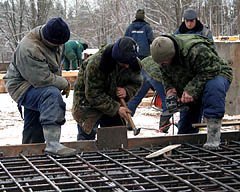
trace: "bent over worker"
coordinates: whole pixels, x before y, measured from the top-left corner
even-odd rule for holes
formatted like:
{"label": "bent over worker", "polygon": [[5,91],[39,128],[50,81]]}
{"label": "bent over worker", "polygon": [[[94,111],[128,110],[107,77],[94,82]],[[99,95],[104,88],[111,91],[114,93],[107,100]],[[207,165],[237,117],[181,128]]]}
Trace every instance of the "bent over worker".
{"label": "bent over worker", "polygon": [[79,41],[73,40],[69,40],[64,44],[63,61],[63,69],[67,71],[72,70],[76,70],[82,62],[82,54],[84,50],[88,48],[88,45]]}
{"label": "bent over worker", "polygon": [[125,125],[125,121],[121,118],[127,119],[127,113],[131,113],[129,109],[123,106],[120,106],[120,97],[127,101],[135,94],[141,85],[142,81],[140,73],[141,69],[140,61],[137,57],[137,44],[131,37],[122,37],[113,44],[106,45],[95,54],[88,58],[79,69],[78,78],[74,87],[74,94],[72,112],[74,118],[77,122],[78,130],[77,140],[91,140],[95,139],[96,129],[98,126],[103,127]]}
{"label": "bent over worker", "polygon": [[70,31],[68,25],[60,17],[50,19],[45,25],[34,28],[23,38],[17,47],[4,79],[5,79],[7,89],[13,100],[17,102],[20,112],[23,105],[24,109],[24,118],[23,143],[43,143],[46,139],[46,145],[45,152],[48,153],[61,156],[68,156],[76,154],[76,150],[67,147],[59,143],[61,131],[61,127],[65,122],[65,117],[66,105],[62,98],[61,94],[68,96],[70,89],[70,85],[66,79],[61,76],[60,65],[61,56],[63,44],[70,38]]}
{"label": "bent over worker", "polygon": [[[220,134],[221,124],[225,111],[225,100],[228,89],[232,80],[232,70],[228,63],[219,57],[212,42],[205,38],[198,35],[167,35],[163,36],[160,36],[155,39],[151,47],[151,53],[154,60],[159,64],[162,75],[166,93],[166,104],[168,108],[174,104],[170,97],[174,96],[178,97],[178,102],[188,105],[188,111],[187,109],[180,112],[180,119],[178,123],[178,134],[198,133],[198,129],[192,127],[192,123],[200,123],[203,115],[207,120],[207,141],[204,145],[205,148],[212,149],[218,149],[220,142]],[[167,102],[171,100],[171,104]]]}

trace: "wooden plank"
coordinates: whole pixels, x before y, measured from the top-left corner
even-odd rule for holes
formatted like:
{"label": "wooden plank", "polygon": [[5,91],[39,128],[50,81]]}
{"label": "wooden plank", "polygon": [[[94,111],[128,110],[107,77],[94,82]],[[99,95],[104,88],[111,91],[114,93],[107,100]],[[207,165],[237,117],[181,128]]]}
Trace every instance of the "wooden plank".
{"label": "wooden plank", "polygon": [[[224,121],[226,122],[222,122],[222,126],[227,126],[240,125],[240,121]],[[194,128],[207,127],[207,123],[195,123],[197,124],[192,124],[192,125]]]}
{"label": "wooden plank", "polygon": [[152,158],[153,158],[157,157],[161,155],[169,152],[176,148],[180,147],[182,145],[180,144],[176,144],[174,145],[170,145],[166,147],[164,147],[164,148],[150,154],[146,156],[147,159]]}

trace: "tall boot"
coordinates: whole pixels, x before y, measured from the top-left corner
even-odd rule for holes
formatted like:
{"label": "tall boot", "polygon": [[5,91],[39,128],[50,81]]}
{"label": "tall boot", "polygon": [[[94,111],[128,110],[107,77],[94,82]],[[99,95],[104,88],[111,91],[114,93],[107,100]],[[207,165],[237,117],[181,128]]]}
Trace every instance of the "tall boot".
{"label": "tall boot", "polygon": [[45,152],[48,154],[50,154],[58,156],[72,156],[76,154],[76,150],[71,148],[69,148],[59,143],[61,132],[61,127],[53,126],[44,126],[43,129],[44,136],[46,141],[46,145]]}
{"label": "tall boot", "polygon": [[221,135],[220,128],[221,130],[222,119],[209,118],[208,120],[207,118],[207,142],[202,146],[205,148],[209,150],[218,150],[221,140]]}

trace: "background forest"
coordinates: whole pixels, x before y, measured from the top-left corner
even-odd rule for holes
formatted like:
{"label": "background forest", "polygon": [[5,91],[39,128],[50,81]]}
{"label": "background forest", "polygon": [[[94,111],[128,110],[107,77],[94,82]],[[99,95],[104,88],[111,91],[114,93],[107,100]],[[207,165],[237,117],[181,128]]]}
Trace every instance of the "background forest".
{"label": "background forest", "polygon": [[240,34],[240,17],[239,13],[240,7],[240,0],[0,0],[0,48],[1,60],[9,60],[13,51],[17,47],[18,43],[29,30],[37,26],[45,23],[49,18],[59,16],[63,17],[69,25],[71,30],[71,39],[78,39],[87,42],[90,48],[99,48],[102,44],[114,42],[119,37],[123,35],[128,25],[134,20],[136,10],[140,8],[145,9],[146,16],[146,20],[152,26],[155,36],[164,33],[170,33],[175,31],[182,21],[182,15],[184,10],[189,7],[196,9],[200,20],[212,30],[214,36],[225,35],[236,35]]}

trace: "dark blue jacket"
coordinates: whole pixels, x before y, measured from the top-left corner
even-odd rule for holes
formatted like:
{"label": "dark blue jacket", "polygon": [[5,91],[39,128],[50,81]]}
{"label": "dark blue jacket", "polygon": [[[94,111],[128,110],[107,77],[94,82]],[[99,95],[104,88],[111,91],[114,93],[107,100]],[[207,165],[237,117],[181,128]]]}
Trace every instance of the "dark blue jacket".
{"label": "dark blue jacket", "polygon": [[125,33],[125,36],[132,37],[137,43],[139,47],[139,58],[141,59],[150,55],[150,45],[152,42],[154,38],[153,36],[153,32],[151,26],[146,21],[138,19],[138,20],[133,21],[128,27]]}

